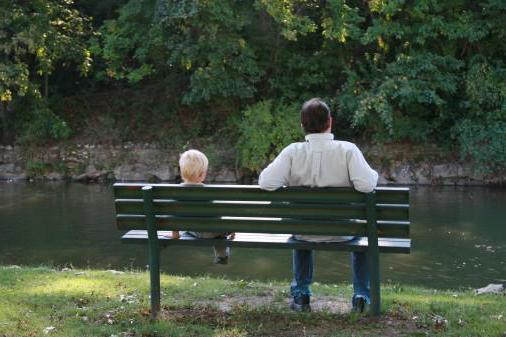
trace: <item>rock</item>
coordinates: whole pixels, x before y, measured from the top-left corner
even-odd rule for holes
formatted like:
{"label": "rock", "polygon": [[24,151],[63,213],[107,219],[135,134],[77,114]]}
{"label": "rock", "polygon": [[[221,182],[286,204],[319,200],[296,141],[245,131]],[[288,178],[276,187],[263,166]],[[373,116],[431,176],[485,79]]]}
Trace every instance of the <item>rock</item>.
{"label": "rock", "polygon": [[229,183],[233,183],[237,182],[237,179],[234,171],[230,170],[231,169],[222,168],[216,172],[212,172],[212,177],[213,175],[212,181],[214,182]]}
{"label": "rock", "polygon": [[398,163],[386,170],[388,171],[384,173],[384,177],[380,177],[379,182],[381,184],[413,184],[414,182],[413,176],[412,174],[410,165],[406,164]]}
{"label": "rock", "polygon": [[432,173],[431,175],[432,179],[432,183],[435,183],[445,185],[454,185],[458,181],[459,177],[459,165],[452,163],[450,164],[433,165],[432,169]]}
{"label": "rock", "polygon": [[11,265],[5,268],[9,269],[20,269],[22,268],[18,265]]}
{"label": "rock", "polygon": [[13,163],[9,163],[7,164],[1,164],[0,167],[0,180],[26,180],[27,176],[24,171],[20,167]]}
{"label": "rock", "polygon": [[0,174],[0,180],[14,181],[18,181],[27,180],[28,178],[28,176],[24,173],[20,173],[22,174]]}
{"label": "rock", "polygon": [[45,174],[45,179],[52,181],[56,181],[61,180],[65,177],[61,174],[56,172],[52,172],[46,175]]}
{"label": "rock", "polygon": [[490,284],[485,287],[474,290],[476,295],[487,294],[498,294],[502,293],[505,289],[503,285],[504,284]]}
{"label": "rock", "polygon": [[438,315],[434,315],[432,318],[432,319],[434,326],[435,329],[444,329],[446,328],[448,324],[448,320],[446,319],[442,316]]}
{"label": "rock", "polygon": [[391,183],[391,180],[388,179],[386,174],[384,173],[386,172],[379,172],[378,183],[378,185],[385,185]]}
{"label": "rock", "polygon": [[97,171],[96,167],[92,164],[89,164],[87,167],[85,172],[88,173],[96,172]]}
{"label": "rock", "polygon": [[4,164],[0,165],[0,173],[11,173],[15,171],[16,167],[14,163],[7,163],[9,164]]}
{"label": "rock", "polygon": [[149,166],[143,163],[137,163],[135,164],[125,164],[115,168],[114,171],[114,175],[117,180],[132,181],[166,181],[170,180],[171,176],[170,168],[165,165],[161,165],[156,168],[155,164]]}
{"label": "rock", "polygon": [[423,165],[418,167],[413,170],[413,178],[416,184],[423,185],[427,185],[431,184],[431,170],[429,166],[427,165]]}
{"label": "rock", "polygon": [[56,331],[56,328],[54,326],[51,326],[44,328],[43,331],[44,334],[48,334]]}
{"label": "rock", "polygon": [[148,169],[145,165],[141,164],[124,164],[114,169],[115,179],[123,181],[135,181],[146,180],[145,174],[144,172]]}
{"label": "rock", "polygon": [[153,175],[157,179],[161,181],[169,181],[171,178],[171,171],[168,165],[162,165],[158,167],[151,170],[149,173]]}

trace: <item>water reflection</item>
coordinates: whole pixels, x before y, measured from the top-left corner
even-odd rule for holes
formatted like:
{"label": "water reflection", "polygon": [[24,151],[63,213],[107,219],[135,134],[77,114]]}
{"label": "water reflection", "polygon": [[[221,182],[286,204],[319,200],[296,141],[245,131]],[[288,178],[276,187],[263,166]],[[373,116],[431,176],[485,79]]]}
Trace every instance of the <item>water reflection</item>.
{"label": "water reflection", "polygon": [[[111,186],[52,183],[40,184],[20,184],[0,183],[0,263],[31,265],[48,264],[121,269],[130,268],[144,269],[147,262],[147,247],[119,244],[119,232],[114,225],[114,211]],[[382,281],[415,284],[444,288],[482,286],[494,282],[506,282],[506,231],[505,220],[506,190],[497,188],[461,187],[412,187],[411,206],[413,249],[411,255],[382,255]],[[234,249],[228,266],[213,265],[210,248],[179,247],[175,249],[169,248],[162,253],[162,270],[174,274],[197,275],[208,274],[247,279],[289,279],[291,275],[291,252],[286,250]],[[318,282],[350,281],[349,257],[347,253],[317,252],[315,276]]]}

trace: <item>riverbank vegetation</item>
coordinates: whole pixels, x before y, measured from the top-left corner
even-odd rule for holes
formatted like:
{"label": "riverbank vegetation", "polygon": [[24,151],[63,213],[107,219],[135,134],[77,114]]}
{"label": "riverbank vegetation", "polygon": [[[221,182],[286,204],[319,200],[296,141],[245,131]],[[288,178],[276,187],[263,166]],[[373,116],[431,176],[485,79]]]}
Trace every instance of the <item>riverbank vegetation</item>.
{"label": "riverbank vegetation", "polygon": [[208,139],[212,144],[217,134],[229,144],[237,143],[238,165],[256,172],[284,145],[300,138],[297,119],[298,108],[304,100],[314,96],[322,97],[329,102],[335,114],[334,132],[338,138],[373,143],[437,144],[440,150],[458,154],[462,160],[473,161],[484,171],[500,171],[506,168],[506,36],[506,4],[500,0],[465,2],[453,0],[398,1],[300,0],[287,1],[107,0],[90,0],[75,2],[71,0],[4,1],[0,6],[0,131],[3,144],[38,145],[77,139],[82,142],[111,143],[151,141],[183,147],[192,139]]}
{"label": "riverbank vegetation", "polygon": [[287,284],[277,282],[237,281],[204,277],[183,277],[162,275],[162,311],[158,322],[149,321],[149,280],[147,272],[60,269],[5,266],[0,268],[0,335],[5,337],[34,336],[200,336],[227,337],[238,336],[460,336],[506,336],[506,302],[503,294],[487,295],[475,295],[472,290],[436,290],[397,285],[385,285],[382,289],[382,318],[376,319],[350,313],[349,300],[351,289],[350,285],[314,284],[314,313],[293,313],[288,308]]}

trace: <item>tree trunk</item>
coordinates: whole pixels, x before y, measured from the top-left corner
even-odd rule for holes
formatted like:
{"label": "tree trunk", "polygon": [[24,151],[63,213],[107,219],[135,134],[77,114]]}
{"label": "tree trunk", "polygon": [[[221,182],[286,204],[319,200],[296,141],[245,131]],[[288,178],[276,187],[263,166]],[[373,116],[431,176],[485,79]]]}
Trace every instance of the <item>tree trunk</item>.
{"label": "tree trunk", "polygon": [[1,138],[2,143],[6,143],[7,139],[7,113],[7,106],[6,102],[0,102],[0,122],[2,126],[1,132],[2,132],[1,136],[0,140]]}
{"label": "tree trunk", "polygon": [[44,75],[44,98],[47,103],[48,97],[48,74],[47,71]]}

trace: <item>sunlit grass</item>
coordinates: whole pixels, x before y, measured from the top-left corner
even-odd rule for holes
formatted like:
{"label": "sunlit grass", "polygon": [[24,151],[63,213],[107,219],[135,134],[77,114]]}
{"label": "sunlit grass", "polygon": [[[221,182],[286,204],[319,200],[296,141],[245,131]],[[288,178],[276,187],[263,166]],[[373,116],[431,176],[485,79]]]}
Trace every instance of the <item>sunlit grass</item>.
{"label": "sunlit grass", "polygon": [[[290,336],[294,335],[329,336],[381,336],[384,331],[394,331],[399,336],[500,336],[506,332],[506,302],[503,295],[489,295],[477,296],[471,291],[449,290],[445,291],[395,285],[384,285],[382,289],[382,320],[371,320],[362,316],[347,313],[343,314],[321,311],[309,314],[296,314],[287,309],[288,285],[280,282],[235,281],[208,277],[187,277],[162,275],[161,282],[163,310],[159,321],[151,321],[149,317],[149,274],[145,272],[122,272],[83,270],[58,271],[47,268],[16,268],[0,267],[0,337],[35,336],[64,336],[199,336],[221,337],[232,336]],[[314,288],[315,298],[325,296],[346,301],[351,297],[352,289],[350,285],[316,284]],[[240,303],[225,313],[218,305],[228,298],[236,298]],[[269,299],[268,304],[251,307],[239,301],[250,298]]]}

